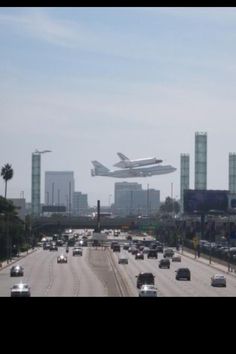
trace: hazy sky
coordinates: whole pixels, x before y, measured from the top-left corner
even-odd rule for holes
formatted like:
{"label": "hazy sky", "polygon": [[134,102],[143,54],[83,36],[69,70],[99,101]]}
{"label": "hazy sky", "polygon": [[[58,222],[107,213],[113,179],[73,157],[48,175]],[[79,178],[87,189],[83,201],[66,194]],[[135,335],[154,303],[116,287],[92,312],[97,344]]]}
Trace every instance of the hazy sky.
{"label": "hazy sky", "polygon": [[[190,153],[190,187],[194,188],[194,137],[196,131],[208,133],[208,189],[228,189],[228,153],[236,151],[236,8],[0,8],[0,165],[11,163],[15,174],[8,186],[8,197],[18,198],[23,190],[27,201],[31,201],[31,153],[36,149],[51,149],[53,153],[42,155],[42,174],[41,197],[44,202],[44,175],[47,170],[53,171],[74,170],[76,190],[88,194],[89,205],[95,205],[98,198],[103,205],[108,203],[110,193],[114,198],[114,183],[123,179],[90,176],[91,160],[97,160],[113,170],[113,163],[118,162],[117,151],[121,152],[131,158],[137,158],[153,156],[163,159],[163,164],[170,164],[177,168],[176,172],[170,174],[145,178],[130,178],[125,181],[142,183],[143,187],[160,189],[162,201],[171,193],[171,182],[174,187],[174,196],[180,196],[180,153]],[[0,194],[4,195],[4,182],[0,180]]]}

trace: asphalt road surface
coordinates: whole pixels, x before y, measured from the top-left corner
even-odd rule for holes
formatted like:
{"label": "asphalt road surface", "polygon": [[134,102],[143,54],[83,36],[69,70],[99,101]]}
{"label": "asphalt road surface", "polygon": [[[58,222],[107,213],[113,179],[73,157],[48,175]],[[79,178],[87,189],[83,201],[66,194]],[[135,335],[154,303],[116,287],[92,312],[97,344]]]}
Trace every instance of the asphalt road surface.
{"label": "asphalt road surface", "polygon": [[[31,288],[31,295],[40,297],[67,296],[100,296],[104,297],[109,296],[138,296],[138,290],[136,286],[136,276],[140,272],[152,272],[155,276],[155,283],[160,297],[180,297],[184,296],[188,297],[207,296],[236,296],[236,276],[225,274],[227,282],[227,288],[222,288],[212,287],[210,284],[210,279],[212,275],[220,272],[209,266],[196,261],[185,256],[181,255],[182,260],[181,263],[171,261],[170,269],[162,269],[158,268],[159,260],[164,256],[158,252],[158,259],[148,259],[146,254],[144,260],[135,260],[135,256],[126,251],[122,250],[122,253],[127,254],[129,264],[118,264],[118,257],[120,253],[114,253],[109,249],[83,247],[83,256],[72,256],[72,247],[69,251],[67,264],[57,264],[57,256],[65,252],[65,247],[60,247],[57,252],[40,249],[15,263],[23,266],[25,272],[23,277],[10,277],[10,267],[6,267],[0,271],[0,296],[10,296],[10,289],[12,285],[22,281],[28,283]],[[191,272],[191,281],[177,281],[175,278],[175,270],[180,267],[188,267]]]}
{"label": "asphalt road surface", "polygon": [[[128,258],[128,264],[118,264],[123,279],[129,284],[130,291],[134,296],[138,296],[138,290],[136,286],[136,276],[141,272],[151,272],[155,277],[155,286],[157,287],[159,296],[190,297],[194,297],[208,296],[213,297],[218,296],[222,297],[229,296],[236,296],[236,276],[225,274],[227,283],[227,288],[219,287],[212,287],[210,284],[210,279],[212,275],[220,272],[209,266],[198,262],[185,256],[181,256],[181,262],[172,262],[170,259],[170,269],[162,269],[158,268],[159,260],[163,258],[162,254],[158,252],[158,259],[147,259],[147,255],[144,255],[144,260],[135,260],[135,256],[127,251],[122,250],[122,253],[126,254]],[[175,280],[175,271],[180,267],[188,267],[191,272],[191,281],[181,280]],[[114,253],[113,255],[118,263],[118,253]]]}
{"label": "asphalt road surface", "polygon": [[[57,264],[57,256],[65,252],[65,248],[62,247],[57,250],[59,252],[39,249],[13,265],[21,264],[24,269],[24,277],[10,277],[10,266],[0,271],[0,296],[10,296],[10,289],[12,285],[22,281],[28,283],[31,288],[31,296],[45,297],[60,296],[120,296],[120,293],[112,276],[113,272],[108,263],[107,257],[102,257],[98,255],[106,251],[84,247],[83,252],[83,256],[72,256],[72,249],[71,247],[68,255],[68,263]],[[102,270],[102,274],[98,273]]]}

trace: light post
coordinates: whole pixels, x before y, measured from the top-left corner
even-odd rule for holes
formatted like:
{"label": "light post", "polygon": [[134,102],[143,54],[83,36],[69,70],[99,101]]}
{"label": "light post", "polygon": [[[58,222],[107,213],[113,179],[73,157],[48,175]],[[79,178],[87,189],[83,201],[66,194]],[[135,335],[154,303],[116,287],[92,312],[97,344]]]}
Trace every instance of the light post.
{"label": "light post", "polygon": [[111,200],[112,194],[109,194],[108,202],[108,206],[111,207]]}
{"label": "light post", "polygon": [[227,236],[228,244],[228,248],[227,257],[228,263],[227,261],[228,265],[228,272],[230,272],[230,230],[231,232],[230,227],[230,217],[229,215],[228,222],[228,227],[227,234],[228,238]]}

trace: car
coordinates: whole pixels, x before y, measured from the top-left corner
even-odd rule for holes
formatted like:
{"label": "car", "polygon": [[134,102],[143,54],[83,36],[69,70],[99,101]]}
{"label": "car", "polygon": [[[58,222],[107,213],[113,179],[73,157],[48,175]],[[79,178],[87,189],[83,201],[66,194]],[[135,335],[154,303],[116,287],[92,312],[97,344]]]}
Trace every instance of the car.
{"label": "car", "polygon": [[133,255],[135,255],[140,251],[136,248],[132,248],[131,253]]}
{"label": "car", "polygon": [[168,257],[171,258],[174,254],[174,253],[173,249],[167,248],[169,249],[165,249],[163,256],[164,258]]}
{"label": "car", "polygon": [[115,245],[119,245],[120,244],[116,241],[112,241],[111,243],[111,247],[112,251]]}
{"label": "car", "polygon": [[30,297],[31,295],[30,288],[28,284],[24,283],[18,283],[20,284],[16,284],[11,287],[11,297]]}
{"label": "car", "polygon": [[163,253],[163,246],[159,245],[157,246],[156,247],[156,251],[160,253]]}
{"label": "car", "polygon": [[120,252],[120,246],[121,245],[117,244],[113,246],[113,252]]}
{"label": "car", "polygon": [[136,274],[137,282],[137,288],[141,288],[143,284],[144,285],[154,285],[155,276],[151,273],[146,273],[142,272],[137,275]]}
{"label": "car", "polygon": [[128,259],[126,255],[123,254],[119,256],[118,263],[121,264],[128,264]]}
{"label": "car", "polygon": [[158,256],[157,251],[153,249],[149,250],[149,251],[147,255],[147,258],[156,258],[157,260]]}
{"label": "car", "polygon": [[174,255],[172,258],[172,262],[181,262],[181,256],[179,255]]}
{"label": "car", "polygon": [[176,270],[176,280],[187,279],[189,282],[191,279],[191,273],[189,269],[190,268],[180,268]]}
{"label": "car", "polygon": [[74,247],[72,252],[73,256],[77,255],[82,256],[83,252],[82,248],[78,247]]}
{"label": "car", "polygon": [[59,239],[56,241],[56,245],[60,247],[62,247],[64,243],[65,242],[61,239]]}
{"label": "car", "polygon": [[148,247],[144,247],[143,251],[144,255],[145,253],[148,254],[150,250],[150,248]]}
{"label": "car", "polygon": [[170,260],[168,258],[164,258],[160,260],[159,264],[159,268],[168,268],[169,270],[170,266]]}
{"label": "car", "polygon": [[50,243],[48,242],[43,242],[43,250],[49,250],[50,248]]}
{"label": "car", "polygon": [[143,251],[144,247],[141,243],[140,245],[137,246],[139,247],[137,247],[139,251]]}
{"label": "car", "polygon": [[23,276],[24,274],[24,270],[22,266],[18,265],[14,266],[12,266],[10,271],[10,275],[11,277],[16,276]]}
{"label": "car", "polygon": [[140,259],[144,260],[144,256],[143,252],[140,252],[140,251],[136,253],[135,258],[136,259]]}
{"label": "car", "polygon": [[158,243],[154,242],[150,244],[150,249],[152,249],[156,250],[157,246],[157,244]]}
{"label": "car", "polygon": [[226,287],[226,277],[224,275],[220,274],[216,274],[212,276],[211,279],[211,286],[219,286]]}
{"label": "car", "polygon": [[57,263],[67,263],[67,257],[62,254],[63,255],[58,256],[57,259]]}
{"label": "car", "polygon": [[79,241],[79,246],[86,247],[87,247],[88,243],[87,239],[83,239]]}
{"label": "car", "polygon": [[124,250],[128,250],[130,246],[129,243],[124,243],[123,248]]}
{"label": "car", "polygon": [[129,235],[125,238],[128,240],[132,240],[132,236],[130,235]]}
{"label": "car", "polygon": [[50,246],[49,250],[52,251],[58,251],[58,249],[57,245],[53,244],[55,245],[50,245]]}
{"label": "car", "polygon": [[143,284],[139,292],[139,297],[157,297],[157,289],[154,285],[150,285],[146,284],[144,286]]}

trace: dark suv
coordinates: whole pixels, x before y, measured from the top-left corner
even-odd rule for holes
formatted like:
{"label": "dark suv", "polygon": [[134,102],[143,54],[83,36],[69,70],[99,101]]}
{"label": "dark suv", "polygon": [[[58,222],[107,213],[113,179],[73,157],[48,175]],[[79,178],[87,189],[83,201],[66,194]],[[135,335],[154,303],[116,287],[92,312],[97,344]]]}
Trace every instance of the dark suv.
{"label": "dark suv", "polygon": [[186,279],[190,281],[191,279],[191,274],[189,269],[187,268],[180,268],[176,270],[176,280]]}
{"label": "dark suv", "polygon": [[170,260],[168,258],[164,258],[160,260],[159,264],[159,268],[168,268],[169,270],[170,266]]}
{"label": "dark suv", "polygon": [[156,258],[157,260],[158,256],[157,251],[153,249],[149,250],[149,251],[147,255],[147,258]]}
{"label": "dark suv", "polygon": [[174,253],[173,249],[168,248],[168,249],[165,250],[164,253],[163,257],[166,258],[166,257],[170,257],[171,258],[174,254]]}
{"label": "dark suv", "polygon": [[113,246],[113,252],[120,252],[120,246],[121,245],[117,244]]}
{"label": "dark suv", "polygon": [[155,276],[151,273],[141,273],[135,277],[137,277],[137,288],[141,288],[143,286],[141,285],[147,284],[154,285],[154,280]]}

